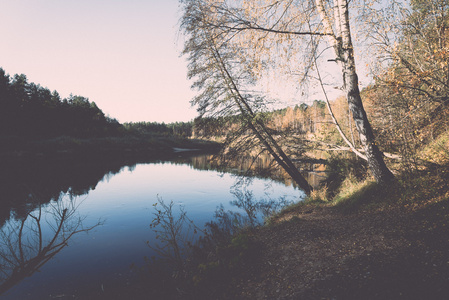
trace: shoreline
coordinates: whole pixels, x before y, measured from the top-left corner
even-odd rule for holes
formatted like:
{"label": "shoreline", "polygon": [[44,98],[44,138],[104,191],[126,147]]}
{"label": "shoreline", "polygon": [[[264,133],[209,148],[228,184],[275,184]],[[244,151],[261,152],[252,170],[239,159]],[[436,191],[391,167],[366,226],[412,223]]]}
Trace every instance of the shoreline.
{"label": "shoreline", "polygon": [[206,141],[161,136],[141,137],[132,136],[116,137],[79,138],[66,136],[43,139],[29,139],[17,137],[0,137],[1,144],[0,151],[0,160],[17,159],[50,159],[81,158],[92,159],[97,157],[142,158],[150,159],[159,157],[164,158],[171,155],[175,155],[181,152],[190,152],[195,151],[199,153],[206,152],[215,152],[221,147],[220,144]]}

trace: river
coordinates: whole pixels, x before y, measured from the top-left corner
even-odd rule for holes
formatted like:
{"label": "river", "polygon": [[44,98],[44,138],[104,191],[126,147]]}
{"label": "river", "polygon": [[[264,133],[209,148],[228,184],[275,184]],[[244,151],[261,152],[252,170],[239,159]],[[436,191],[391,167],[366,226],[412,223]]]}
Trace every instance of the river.
{"label": "river", "polygon": [[173,202],[176,212],[181,205],[188,216],[199,228],[212,219],[218,206],[223,205],[225,209],[239,212],[239,208],[231,205],[238,192],[250,192],[256,201],[283,199],[288,202],[302,201],[304,193],[289,183],[254,177],[243,180],[230,172],[211,170],[204,156],[143,163],[118,163],[112,166],[105,164],[57,163],[51,166],[32,164],[0,173],[1,236],[0,253],[0,299],[33,299],[76,298],[83,299],[83,295],[92,295],[133,280],[133,270],[130,266],[144,264],[144,257],[158,256],[150,245],[157,243],[155,230],[149,227],[155,217],[155,205],[158,201]]}

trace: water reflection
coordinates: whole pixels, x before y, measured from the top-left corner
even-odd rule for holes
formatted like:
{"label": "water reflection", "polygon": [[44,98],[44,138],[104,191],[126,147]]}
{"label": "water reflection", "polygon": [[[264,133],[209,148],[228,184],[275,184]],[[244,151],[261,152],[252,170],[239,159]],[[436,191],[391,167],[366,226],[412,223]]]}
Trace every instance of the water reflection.
{"label": "water reflection", "polygon": [[[58,198],[60,193],[67,193],[74,196],[84,195],[95,189],[98,183],[122,171],[125,165],[132,171],[140,161],[130,160],[121,160],[105,161],[99,160],[91,161],[87,160],[82,161],[74,160],[32,161],[21,162],[17,161],[1,161],[0,176],[0,225],[8,219],[12,210],[15,215],[24,218],[31,211],[41,205]],[[267,157],[260,156],[256,160],[243,158],[239,161],[235,161],[226,166],[213,159],[213,155],[200,155],[198,156],[181,156],[165,161],[169,164],[188,164],[197,170],[211,170],[231,172],[235,174],[271,178],[284,183],[287,187],[294,184],[287,174],[280,168],[274,168],[272,160]],[[316,186],[321,179],[320,174],[324,173],[324,164],[310,163],[302,163],[301,169],[306,171],[305,175],[311,184]],[[165,163],[164,161],[154,160],[153,162]],[[29,197],[33,194],[40,197]]]}
{"label": "water reflection", "polygon": [[193,220],[189,218],[188,213],[182,205],[177,206],[173,200],[166,204],[161,198],[158,198],[158,202],[153,205],[153,217],[150,227],[157,236],[153,242],[147,241],[148,246],[158,254],[158,258],[163,260],[175,269],[181,269],[183,264],[183,260],[189,256],[192,246],[196,244],[199,238],[203,239],[216,239],[222,237],[228,238],[236,234],[242,230],[262,225],[267,219],[277,213],[283,208],[294,203],[294,199],[288,199],[285,197],[271,198],[267,193],[265,197],[257,199],[253,191],[248,189],[250,179],[237,182],[231,190],[234,200],[230,201],[231,209],[225,209],[224,205],[220,204],[216,209],[212,220],[206,223],[204,227],[197,226]]}
{"label": "water reflection", "polygon": [[188,216],[183,206],[179,206],[177,210],[174,202],[165,203],[162,198],[158,198],[158,202],[153,205],[154,207],[153,219],[150,226],[156,234],[155,241],[151,242],[147,240],[147,245],[157,253],[159,257],[165,259],[168,264],[177,269],[182,268],[183,260],[189,253],[189,246],[194,243],[195,236],[198,228]]}
{"label": "water reflection", "polygon": [[1,161],[2,167],[0,170],[0,225],[10,218],[10,211],[19,218],[26,218],[30,212],[42,205],[58,198],[61,193],[69,194],[72,196],[81,196],[96,188],[97,184],[103,180],[109,174],[116,174],[120,172],[124,164],[119,161],[106,163],[101,161],[89,162],[69,161],[59,161],[9,162]]}
{"label": "water reflection", "polygon": [[178,210],[176,205],[172,200],[168,205],[160,199],[154,208],[153,220],[150,226],[157,235],[153,245],[149,242],[149,247],[156,250],[160,257],[146,260],[146,267],[136,268],[145,288],[145,296],[149,299],[212,299],[215,292],[223,287],[231,280],[228,276],[246,260],[248,256],[254,255],[254,246],[249,239],[249,233],[257,226],[262,224],[265,220],[293,201],[284,197],[272,198],[267,195],[261,198],[255,197],[256,193],[249,188],[250,179],[238,181],[230,191],[234,198],[230,203],[231,207],[226,208],[222,203],[217,207],[213,219],[200,228],[188,217],[188,213],[181,205]]}
{"label": "water reflection", "polygon": [[65,199],[61,196],[55,201],[47,205],[37,205],[39,207],[22,218],[13,215],[1,228],[0,233],[0,295],[4,293],[25,278],[31,276],[65,247],[68,246],[69,240],[75,235],[80,233],[89,231],[101,224],[101,221],[92,226],[86,227],[83,226],[83,217],[77,213],[78,204],[76,198]]}
{"label": "water reflection", "polygon": [[241,209],[245,212],[245,217],[248,221],[240,225],[240,227],[252,227],[260,225],[283,208],[293,203],[293,200],[282,197],[275,199],[269,197],[256,200],[252,191],[249,191],[245,189],[243,191],[237,189],[232,192],[237,199],[232,201],[231,200],[231,205]]}
{"label": "water reflection", "polygon": [[[182,200],[189,215],[201,228],[211,217],[216,207],[223,202],[222,216],[230,211],[229,220],[239,219],[241,224],[257,224],[263,221],[263,217],[273,210],[273,203],[279,196],[288,195],[298,200],[303,196],[302,192],[284,183],[273,182],[271,190],[274,200],[259,194],[268,192],[265,184],[271,181],[255,179],[251,188],[243,189],[243,185],[236,185],[232,188],[234,192],[233,207],[229,205],[229,190],[235,179],[239,178],[239,183],[250,183],[249,178],[232,176],[220,167],[212,166],[207,156],[192,157],[178,157],[174,160],[149,162],[136,165],[135,161],[95,161],[87,162],[71,161],[6,163],[0,171],[0,225],[1,229],[0,244],[0,283],[2,292],[11,289],[2,296],[8,299],[42,299],[51,294],[70,294],[79,297],[112,293],[115,287],[128,284],[127,280],[133,276],[129,270],[129,265],[144,256],[156,254],[144,244],[147,239],[153,242],[156,236],[147,225],[157,193],[167,200]],[[88,216],[84,223],[90,225],[99,218],[107,219],[107,226],[102,226],[89,236],[79,235],[73,240],[73,235],[90,229],[82,226],[83,217],[71,212],[78,209],[79,214]],[[69,202],[88,193],[88,197],[80,207]],[[31,275],[44,265],[41,273],[17,284],[23,278]],[[248,217],[257,205],[257,220]],[[60,252],[67,245],[68,239],[72,239],[71,246]],[[233,174],[242,174],[238,168]],[[48,261],[58,253],[58,258]]]}
{"label": "water reflection", "polygon": [[[278,166],[271,156],[262,154],[254,158],[242,156],[238,159],[233,158],[232,162],[222,157],[217,157],[213,155],[204,155],[191,158],[191,164],[197,169],[203,170],[204,169],[230,172],[238,175],[263,178],[270,178],[277,181],[282,182],[287,186],[297,186],[286,171]],[[318,187],[319,183],[325,178],[325,167],[324,160],[320,159],[312,159],[308,160],[294,161],[302,174],[313,187]]]}

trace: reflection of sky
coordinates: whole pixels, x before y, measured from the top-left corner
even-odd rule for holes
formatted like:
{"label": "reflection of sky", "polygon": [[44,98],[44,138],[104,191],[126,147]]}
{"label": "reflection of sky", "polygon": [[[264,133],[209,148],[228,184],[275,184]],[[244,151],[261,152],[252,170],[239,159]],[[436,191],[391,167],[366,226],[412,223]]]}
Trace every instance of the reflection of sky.
{"label": "reflection of sky", "polygon": [[[106,285],[129,272],[130,263],[141,264],[145,255],[149,257],[154,254],[145,241],[154,239],[154,232],[149,228],[154,210],[153,206],[159,196],[167,203],[172,200],[177,204],[182,204],[190,217],[199,226],[212,219],[216,207],[222,203],[227,209],[231,208],[229,204],[234,198],[230,191],[236,180],[231,174],[223,174],[213,171],[199,171],[187,165],[178,165],[166,163],[138,165],[132,172],[127,167],[120,173],[98,184],[96,189],[78,199],[81,203],[77,212],[82,216],[86,216],[83,226],[93,226],[100,219],[106,221],[104,225],[96,228],[91,232],[74,236],[67,247],[43,267],[41,272],[23,281],[13,289],[6,299],[15,299],[28,292],[38,296],[42,288],[45,292],[42,297],[49,293],[62,293],[92,284],[97,289],[101,284]],[[293,200],[303,194],[299,191],[285,185],[255,178],[247,189],[253,191],[256,200],[270,192],[272,198],[288,195]]]}
{"label": "reflection of sky", "polygon": [[[187,165],[161,164],[153,164],[139,165],[134,171],[124,170],[117,176],[112,177],[109,181],[99,183],[95,190],[90,193],[82,208],[86,212],[108,218],[119,214],[122,221],[128,216],[133,219],[137,209],[142,210],[152,210],[152,205],[157,202],[158,196],[167,202],[172,200],[185,206],[189,214],[204,213],[214,211],[215,207],[221,203],[227,204],[234,198],[230,192],[235,180],[231,174],[221,174],[214,171],[198,171]],[[286,194],[295,197],[301,194],[290,187],[260,179],[254,179],[248,189],[253,190],[256,198],[263,197],[266,191],[272,193],[274,198]]]}

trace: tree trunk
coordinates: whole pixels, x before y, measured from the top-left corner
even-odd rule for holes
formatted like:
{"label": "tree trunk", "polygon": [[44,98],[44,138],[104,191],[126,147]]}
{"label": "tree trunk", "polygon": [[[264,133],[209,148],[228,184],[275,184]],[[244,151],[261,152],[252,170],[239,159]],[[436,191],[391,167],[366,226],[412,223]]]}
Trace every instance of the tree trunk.
{"label": "tree trunk", "polygon": [[345,66],[345,75],[347,99],[349,104],[349,108],[352,114],[360,139],[371,172],[377,182],[382,184],[390,182],[394,179],[394,176],[387,167],[383,159],[383,154],[376,145],[374,135],[363,106],[358,85],[358,78],[354,68],[350,66]]}
{"label": "tree trunk", "polygon": [[358,82],[358,77],[355,66],[354,54],[350,30],[348,4],[346,0],[338,0],[338,5],[341,21],[341,57],[337,58],[341,60],[343,72],[344,88],[346,92],[347,100],[363,147],[365,152],[370,170],[376,181],[383,184],[393,180],[394,176],[387,167],[383,159],[383,154],[376,145],[373,132],[362,103]]}

